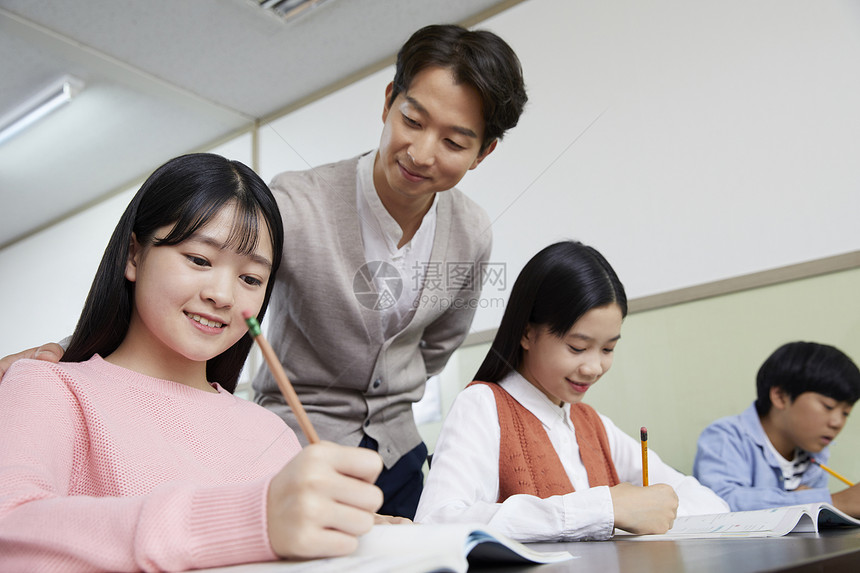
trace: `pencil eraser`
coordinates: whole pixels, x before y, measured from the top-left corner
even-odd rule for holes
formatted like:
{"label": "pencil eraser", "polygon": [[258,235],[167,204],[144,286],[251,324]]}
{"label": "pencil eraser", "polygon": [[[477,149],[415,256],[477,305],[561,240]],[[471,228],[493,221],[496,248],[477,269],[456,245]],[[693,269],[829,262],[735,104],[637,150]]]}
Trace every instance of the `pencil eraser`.
{"label": "pencil eraser", "polygon": [[647,430],[645,427],[641,427],[640,432],[640,437],[642,441],[647,441]]}
{"label": "pencil eraser", "polygon": [[243,318],[246,320],[252,317],[253,317],[253,313],[248,310],[243,310],[242,313]]}

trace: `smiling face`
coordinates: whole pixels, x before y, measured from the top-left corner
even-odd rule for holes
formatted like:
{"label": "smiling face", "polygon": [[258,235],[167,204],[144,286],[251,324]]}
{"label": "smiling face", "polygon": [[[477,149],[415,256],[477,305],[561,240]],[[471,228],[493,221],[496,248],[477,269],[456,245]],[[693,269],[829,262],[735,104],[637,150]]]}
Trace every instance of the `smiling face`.
{"label": "smiling face", "polygon": [[[190,384],[205,389],[205,363],[234,345],[247,330],[242,314],[243,309],[256,314],[262,306],[270,273],[273,254],[271,239],[265,225],[261,226],[258,245],[251,254],[240,254],[228,241],[234,220],[235,206],[228,204],[204,226],[178,245],[140,245],[133,239],[125,273],[126,278],[134,284],[134,307],[127,334],[111,361],[148,375]],[[159,228],[154,238],[164,238],[173,225]]]}
{"label": "smiling face", "polygon": [[530,325],[521,340],[522,358],[518,372],[556,404],[581,402],[586,391],[612,366],[614,349],[619,339],[623,316],[617,304],[612,304],[588,310],[567,333],[560,337],[549,331],[547,327]]}
{"label": "smiling face", "polygon": [[816,454],[832,442],[842,429],[852,409],[852,404],[834,399],[816,392],[802,392],[792,401],[781,388],[773,387],[771,391],[771,400],[773,405],[766,418],[762,420],[764,429],[775,448],[787,459],[792,459],[795,447]]}
{"label": "smiling face", "polygon": [[388,85],[383,116],[384,126],[373,172],[374,184],[385,206],[414,202],[429,203],[435,193],[453,188],[470,169],[474,169],[495,147],[495,141],[481,153],[484,124],[481,98],[472,86],[455,83],[453,75],[448,69],[430,66],[417,74],[406,92],[399,94],[389,106],[392,84]]}

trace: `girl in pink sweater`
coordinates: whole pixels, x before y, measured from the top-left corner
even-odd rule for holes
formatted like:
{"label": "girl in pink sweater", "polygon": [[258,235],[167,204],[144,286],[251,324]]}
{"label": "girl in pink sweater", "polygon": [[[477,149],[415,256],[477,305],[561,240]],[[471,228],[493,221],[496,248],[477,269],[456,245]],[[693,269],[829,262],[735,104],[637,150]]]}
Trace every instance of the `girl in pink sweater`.
{"label": "girl in pink sweater", "polygon": [[383,496],[373,483],[383,464],[375,452],[325,443],[301,449],[293,432],[274,413],[231,395],[252,343],[241,314],[243,310],[264,316],[283,248],[283,229],[276,201],[261,179],[243,164],[210,154],[191,154],[168,161],[146,181],[126,209],[109,242],[69,346],[60,364],[19,359],[0,382],[0,570],[180,570],[286,558],[307,558],[347,554],[357,546],[357,536],[370,530]]}

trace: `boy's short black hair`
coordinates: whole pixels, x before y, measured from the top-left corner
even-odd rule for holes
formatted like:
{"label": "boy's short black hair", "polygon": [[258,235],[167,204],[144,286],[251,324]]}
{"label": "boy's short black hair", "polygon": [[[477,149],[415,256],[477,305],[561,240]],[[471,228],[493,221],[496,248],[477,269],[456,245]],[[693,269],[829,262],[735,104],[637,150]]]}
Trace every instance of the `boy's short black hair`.
{"label": "boy's short black hair", "polygon": [[786,392],[792,401],[805,392],[816,392],[838,401],[853,404],[860,398],[860,371],[853,361],[843,352],[832,346],[816,343],[799,341],[785,344],[772,353],[761,366],[757,375],[757,398],[755,405],[759,417],[766,415],[771,409],[770,391],[771,387],[777,387]]}
{"label": "boy's short black hair", "polygon": [[505,132],[516,125],[527,101],[526,93],[520,61],[510,46],[496,34],[485,30],[471,31],[458,25],[429,25],[415,32],[398,52],[393,88],[388,102],[391,106],[398,94],[407,92],[417,74],[428,67],[437,67],[449,69],[458,83],[469,85],[477,90],[483,105],[484,131],[481,151],[485,150],[493,141],[502,137]]}

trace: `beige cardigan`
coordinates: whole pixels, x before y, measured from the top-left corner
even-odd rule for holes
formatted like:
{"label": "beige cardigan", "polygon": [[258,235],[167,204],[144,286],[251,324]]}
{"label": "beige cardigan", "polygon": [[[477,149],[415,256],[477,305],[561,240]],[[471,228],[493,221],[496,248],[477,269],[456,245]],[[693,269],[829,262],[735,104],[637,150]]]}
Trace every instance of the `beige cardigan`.
{"label": "beige cardigan", "polygon": [[[436,229],[428,276],[411,321],[397,334],[385,340],[379,311],[368,308],[356,298],[354,283],[358,271],[366,263],[356,208],[356,158],[303,171],[281,173],[270,183],[284,219],[285,235],[284,255],[264,324],[268,336],[321,439],[357,446],[365,433],[376,440],[387,468],[422,441],[412,417],[412,403],[422,398],[427,377],[439,373],[468,332],[480,296],[482,267],[491,252],[491,227],[485,211],[455,188],[438,194]],[[300,437],[304,437],[265,365],[252,381],[257,402],[281,415]],[[468,285],[444,276],[431,282],[429,274],[444,274],[447,262],[469,271]]]}

